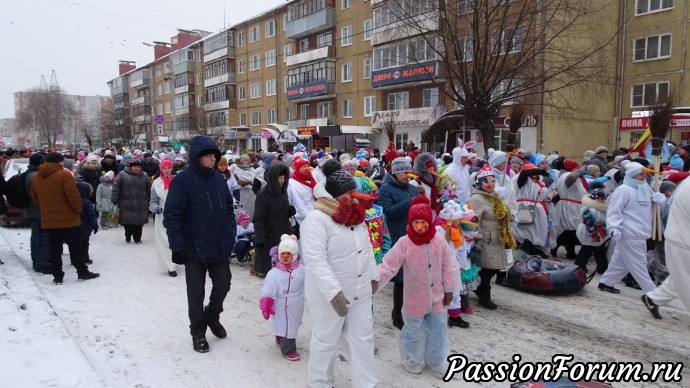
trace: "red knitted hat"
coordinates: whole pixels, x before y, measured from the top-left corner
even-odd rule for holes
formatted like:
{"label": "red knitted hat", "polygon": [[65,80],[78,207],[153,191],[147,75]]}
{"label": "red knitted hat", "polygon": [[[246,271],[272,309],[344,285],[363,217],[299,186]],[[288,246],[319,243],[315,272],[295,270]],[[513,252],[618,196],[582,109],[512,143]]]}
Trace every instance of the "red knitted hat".
{"label": "red knitted hat", "polygon": [[578,163],[574,161],[570,160],[566,160],[564,163],[564,169],[569,172],[574,170],[580,167]]}
{"label": "red knitted hat", "polygon": [[426,196],[419,195],[412,199],[410,208],[408,214],[408,222],[410,225],[416,220],[420,219],[424,220],[433,228],[433,216],[429,200]]}
{"label": "red knitted hat", "polygon": [[300,168],[304,165],[309,165],[309,161],[301,157],[295,157],[293,160],[293,164],[295,171],[299,171]]}

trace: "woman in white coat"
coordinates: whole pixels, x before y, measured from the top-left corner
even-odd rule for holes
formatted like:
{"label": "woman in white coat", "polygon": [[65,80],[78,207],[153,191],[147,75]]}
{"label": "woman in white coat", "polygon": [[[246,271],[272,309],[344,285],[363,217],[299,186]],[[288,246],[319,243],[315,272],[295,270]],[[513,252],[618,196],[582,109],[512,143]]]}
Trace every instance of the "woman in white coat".
{"label": "woman in white coat", "polygon": [[365,209],[356,199],[356,183],[354,178],[341,169],[337,161],[331,159],[322,166],[326,180],[316,184],[315,191],[316,201],[313,212],[308,215],[301,227],[302,250],[305,261],[305,295],[310,308],[313,323],[308,370],[308,386],[321,388],[336,386],[333,366],[341,337],[348,344],[351,383],[353,387],[375,387],[378,383],[374,350],[372,292],[378,285],[379,275],[367,229],[364,223]]}
{"label": "woman in white coat", "polygon": [[[544,258],[547,257],[548,220],[546,211],[547,207],[545,201],[549,193],[548,188],[539,180],[540,176],[548,176],[548,171],[537,169],[534,165],[528,162],[524,164],[523,169],[514,181],[514,188],[518,209],[517,225],[513,227],[513,234],[515,238],[520,244],[520,249],[528,255],[538,255]],[[531,213],[532,218],[531,222],[521,222],[520,217],[520,211]]]}
{"label": "woman in white coat", "polygon": [[300,157],[294,157],[293,162],[294,170],[291,174],[287,191],[290,204],[294,207],[296,212],[294,217],[300,225],[309,213],[313,210],[313,206],[315,201],[314,196],[314,189],[316,182],[311,173],[312,168],[309,165],[308,160]]}
{"label": "woman in white coat", "polygon": [[173,163],[168,159],[164,159],[160,164],[160,176],[152,182],[149,210],[155,214],[154,234],[157,259],[160,269],[167,272],[170,277],[177,277],[177,265],[172,262],[172,253],[169,247],[167,234],[163,223],[164,217],[163,212],[170,185],[173,178]]}

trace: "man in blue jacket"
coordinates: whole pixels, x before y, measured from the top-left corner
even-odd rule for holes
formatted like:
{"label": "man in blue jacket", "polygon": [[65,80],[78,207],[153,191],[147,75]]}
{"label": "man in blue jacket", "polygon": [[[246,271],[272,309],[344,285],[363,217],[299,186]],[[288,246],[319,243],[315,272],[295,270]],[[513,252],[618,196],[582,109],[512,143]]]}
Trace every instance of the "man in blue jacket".
{"label": "man in blue jacket", "polygon": [[[392,247],[400,237],[406,235],[407,219],[412,198],[420,194],[416,187],[409,183],[408,173],[412,172],[412,165],[405,157],[400,157],[393,160],[391,164],[391,174],[386,175],[378,194],[377,204],[381,206],[389,229]],[[393,294],[394,300],[392,315],[393,325],[401,330],[404,324],[401,311],[403,302],[403,271],[401,268],[397,275],[391,280],[394,284]]]}
{"label": "man in blue jacket", "polygon": [[[194,351],[204,353],[209,351],[209,345],[205,336],[207,326],[217,338],[225,338],[227,334],[218,317],[223,310],[223,302],[230,288],[231,278],[229,259],[235,241],[236,225],[233,209],[233,200],[224,177],[214,166],[222,155],[211,138],[204,136],[196,136],[191,141],[189,155],[189,168],[183,170],[176,175],[171,184],[164,210],[164,224],[168,236],[173,262],[185,266],[189,319]],[[206,271],[213,283],[208,305],[204,309]]]}

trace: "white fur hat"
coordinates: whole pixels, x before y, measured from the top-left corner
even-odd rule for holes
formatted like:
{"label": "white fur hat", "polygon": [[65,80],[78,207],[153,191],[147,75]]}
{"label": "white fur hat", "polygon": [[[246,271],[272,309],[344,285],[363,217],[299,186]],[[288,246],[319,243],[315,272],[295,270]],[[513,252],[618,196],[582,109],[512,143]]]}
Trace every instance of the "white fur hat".
{"label": "white fur hat", "polygon": [[295,235],[282,234],[278,249],[278,253],[281,254],[285,252],[289,252],[296,257],[298,253],[298,246]]}

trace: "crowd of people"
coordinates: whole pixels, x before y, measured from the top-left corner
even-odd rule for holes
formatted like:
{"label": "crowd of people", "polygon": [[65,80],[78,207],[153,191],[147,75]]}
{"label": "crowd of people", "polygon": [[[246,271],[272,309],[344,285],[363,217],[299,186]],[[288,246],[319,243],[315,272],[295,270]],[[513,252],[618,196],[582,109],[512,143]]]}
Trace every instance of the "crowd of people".
{"label": "crowd of people", "polygon": [[[690,189],[684,180],[690,173],[690,145],[666,144],[670,150],[656,171],[650,159],[619,149],[610,154],[605,145],[583,153],[582,164],[553,152],[533,154],[522,149],[510,152],[490,149],[480,158],[469,143],[460,142],[448,153],[421,152],[413,145],[398,151],[391,142],[382,154],[378,149],[338,150],[308,149],[302,143],[285,152],[247,152],[241,156],[223,153],[209,137],[196,136],[187,149],[178,145],[170,152],[104,149],[89,153],[80,151],[73,159],[56,152],[5,152],[5,158],[28,157],[30,162],[25,182],[31,201],[25,213],[31,228],[31,255],[34,271],[53,275],[54,284],[63,284],[62,247],[66,242],[80,281],[100,276],[89,271],[89,237],[100,229],[123,225],[126,243],[141,244],[144,238],[154,239],[160,272],[174,278],[183,265],[187,288],[188,310],[193,347],[197,352],[208,352],[207,327],[218,339],[228,336],[219,319],[232,277],[230,265],[234,257],[241,267],[248,261],[251,274],[265,279],[258,305],[263,318],[272,320],[273,336],[285,360],[300,360],[296,341],[306,299],[313,322],[308,369],[310,387],[333,386],[333,364],[341,338],[349,344],[352,386],[369,387],[377,385],[372,306],[375,292],[389,282],[393,283],[392,325],[400,329],[401,366],[414,375],[425,370],[442,379],[449,350],[448,327],[469,328],[474,311],[469,295],[474,292],[478,306],[494,310],[501,304],[492,297],[492,284],[506,284],[506,271],[517,261],[536,256],[574,262],[583,275],[602,274],[597,289],[618,294],[617,282],[641,290],[641,302],[657,320],[662,318],[658,308],[679,297],[690,311],[690,266],[683,256],[690,247],[690,240],[681,230],[690,219]],[[665,241],[651,240],[656,209]],[[154,218],[154,236],[142,236],[142,226]],[[207,272],[214,285],[206,305],[204,287]],[[592,255],[597,267],[587,268]]]}

